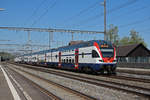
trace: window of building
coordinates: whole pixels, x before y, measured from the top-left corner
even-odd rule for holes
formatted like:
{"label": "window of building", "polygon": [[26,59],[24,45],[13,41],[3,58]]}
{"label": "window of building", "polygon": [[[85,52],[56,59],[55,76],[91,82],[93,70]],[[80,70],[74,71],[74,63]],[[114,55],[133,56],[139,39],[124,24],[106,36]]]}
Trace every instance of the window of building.
{"label": "window of building", "polygon": [[92,58],[98,58],[99,57],[98,53],[94,50],[92,50]]}

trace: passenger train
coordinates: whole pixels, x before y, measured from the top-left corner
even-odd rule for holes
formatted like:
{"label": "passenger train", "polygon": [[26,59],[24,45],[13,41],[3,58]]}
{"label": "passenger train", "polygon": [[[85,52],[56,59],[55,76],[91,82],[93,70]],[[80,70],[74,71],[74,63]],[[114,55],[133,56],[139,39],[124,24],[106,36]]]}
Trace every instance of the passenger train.
{"label": "passenger train", "polygon": [[47,67],[55,67],[65,69],[77,70],[87,72],[97,72],[102,73],[115,74],[116,72],[116,51],[114,46],[110,42],[102,40],[93,40],[89,41],[83,42],[80,43],[66,46],[53,49],[36,52],[23,55],[15,58],[15,62],[19,62],[29,64],[39,65],[43,65]]}

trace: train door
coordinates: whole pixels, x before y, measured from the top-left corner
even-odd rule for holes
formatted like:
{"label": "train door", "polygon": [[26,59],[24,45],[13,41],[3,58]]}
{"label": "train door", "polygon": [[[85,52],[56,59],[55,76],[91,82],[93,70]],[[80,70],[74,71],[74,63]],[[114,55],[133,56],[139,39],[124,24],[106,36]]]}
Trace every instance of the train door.
{"label": "train door", "polygon": [[75,69],[78,69],[79,65],[78,63],[79,61],[79,49],[76,49],[75,52]]}
{"label": "train door", "polygon": [[47,64],[46,61],[46,57],[47,57],[45,52],[45,57],[44,62],[45,66]]}
{"label": "train door", "polygon": [[51,59],[51,64],[53,62],[52,55],[52,50],[51,52],[51,57],[50,55]]}
{"label": "train door", "polygon": [[37,54],[37,63],[39,66],[39,54]]}
{"label": "train door", "polygon": [[59,60],[58,67],[61,68],[61,52],[59,52]]}

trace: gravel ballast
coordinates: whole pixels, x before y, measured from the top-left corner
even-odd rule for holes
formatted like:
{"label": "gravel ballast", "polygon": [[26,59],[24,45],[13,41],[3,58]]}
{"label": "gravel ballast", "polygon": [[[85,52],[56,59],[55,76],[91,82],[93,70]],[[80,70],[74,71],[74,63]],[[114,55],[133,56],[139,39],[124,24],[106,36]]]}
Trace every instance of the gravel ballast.
{"label": "gravel ballast", "polygon": [[126,93],[124,92],[111,89],[102,87],[100,86],[93,85],[83,82],[82,82],[75,80],[66,78],[59,76],[53,75],[51,74],[38,71],[37,71],[30,69],[25,68],[14,65],[10,65],[12,66],[14,66],[10,68],[16,67],[28,72],[33,73],[31,74],[37,75],[41,77],[49,80],[60,84],[81,92],[88,95],[92,96],[100,100],[141,100],[145,99],[143,100],[148,100],[148,97],[147,99],[143,97],[141,97],[137,95]]}

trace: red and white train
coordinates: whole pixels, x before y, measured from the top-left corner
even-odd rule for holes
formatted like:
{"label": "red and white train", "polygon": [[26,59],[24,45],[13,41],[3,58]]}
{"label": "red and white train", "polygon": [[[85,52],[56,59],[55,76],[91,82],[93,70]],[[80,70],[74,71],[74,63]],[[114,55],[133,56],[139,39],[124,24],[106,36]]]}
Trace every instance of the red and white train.
{"label": "red and white train", "polygon": [[115,48],[110,42],[102,40],[90,40],[92,41],[88,41],[76,44],[63,47],[61,47],[54,49],[46,50],[38,52],[27,54],[20,56],[15,58],[15,62],[19,62],[23,63],[39,65],[44,65],[48,67],[56,67],[66,69],[70,69],[79,70],[87,72],[99,72],[104,73],[106,72],[110,74],[115,74],[116,72],[116,52]]}

